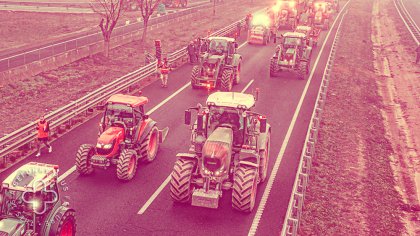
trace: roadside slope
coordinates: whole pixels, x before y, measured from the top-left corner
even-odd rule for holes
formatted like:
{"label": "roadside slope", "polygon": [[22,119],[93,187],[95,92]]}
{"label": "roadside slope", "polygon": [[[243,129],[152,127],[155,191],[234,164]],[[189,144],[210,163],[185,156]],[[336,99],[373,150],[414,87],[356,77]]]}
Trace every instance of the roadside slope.
{"label": "roadside slope", "polygon": [[379,78],[374,73],[371,37],[372,1],[354,0],[350,4],[348,14],[345,19],[329,87],[315,154],[313,161],[309,186],[305,198],[305,204],[299,231],[301,235],[401,235],[405,230],[400,220],[402,203],[400,196],[394,188],[395,184],[389,158],[393,151],[390,143],[385,136],[385,131],[380,110],[383,106],[380,98],[375,80]]}

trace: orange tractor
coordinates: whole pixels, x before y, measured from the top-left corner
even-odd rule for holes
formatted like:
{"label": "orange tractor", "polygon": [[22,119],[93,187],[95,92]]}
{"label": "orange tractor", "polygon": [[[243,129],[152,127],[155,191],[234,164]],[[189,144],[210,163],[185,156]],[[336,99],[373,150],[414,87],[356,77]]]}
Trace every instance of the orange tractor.
{"label": "orange tractor", "polygon": [[125,181],[131,180],[135,175],[138,161],[151,162],[155,159],[159,148],[159,144],[163,142],[167,135],[168,129],[159,130],[155,121],[150,118],[144,111],[144,105],[148,102],[148,98],[141,96],[140,97],[120,94],[117,94],[110,97],[103,107],[105,111],[99,125],[99,137],[96,145],[86,144],[81,145],[76,156],[76,168],[79,173],[83,175],[87,175],[92,173],[95,167],[105,169],[112,165],[117,165],[117,175],[118,179]]}

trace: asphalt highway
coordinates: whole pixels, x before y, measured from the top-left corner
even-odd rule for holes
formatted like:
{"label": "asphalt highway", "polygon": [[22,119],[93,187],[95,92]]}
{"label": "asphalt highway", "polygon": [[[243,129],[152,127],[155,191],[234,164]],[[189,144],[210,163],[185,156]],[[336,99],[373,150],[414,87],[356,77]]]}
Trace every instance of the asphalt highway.
{"label": "asphalt highway", "polygon": [[[76,211],[78,235],[248,235],[254,220],[255,214],[268,181],[258,187],[257,201],[253,213],[245,214],[234,211],[231,207],[231,192],[225,190],[217,210],[201,208],[185,205],[174,204],[169,195],[169,186],[165,184],[171,172],[178,152],[187,152],[189,146],[190,130],[183,124],[184,110],[199,103],[204,104],[207,97],[207,90],[192,90],[188,84],[190,77],[192,65],[184,65],[170,74],[168,89],[162,89],[158,81],[143,89],[143,95],[149,97],[150,102],[146,107],[146,111],[158,106],[151,115],[160,128],[169,127],[169,133],[154,162],[147,164],[140,164],[135,178],[126,184],[117,180],[115,168],[111,168],[105,171],[97,169],[92,176],[82,177],[71,171],[74,165],[76,152],[79,146],[84,143],[96,144],[99,116],[92,119],[53,142],[53,153],[44,155],[39,158],[29,157],[20,164],[31,161],[59,164],[61,174],[65,173],[65,178],[61,177],[61,196],[67,199]],[[313,72],[311,77],[299,81],[293,73],[285,73],[275,78],[269,78],[269,61],[275,49],[275,45],[261,46],[244,44],[239,50],[243,60],[240,85],[234,86],[234,91],[250,93],[256,88],[260,88],[260,94],[255,111],[265,114],[272,127],[269,173],[274,181],[259,222],[254,225],[257,235],[278,235],[281,230],[309,121],[333,39],[337,28],[336,24],[326,42],[324,50],[320,53],[326,34],[324,30],[312,56],[311,68]],[[277,173],[272,173],[272,168],[278,158],[282,159]],[[0,179],[5,179],[17,166],[0,174]],[[281,148],[285,149],[283,155],[278,155]],[[161,102],[170,97],[165,103]]]}
{"label": "asphalt highway", "polygon": [[420,1],[416,0],[402,0],[402,1],[406,8],[409,13],[419,28],[420,26]]}

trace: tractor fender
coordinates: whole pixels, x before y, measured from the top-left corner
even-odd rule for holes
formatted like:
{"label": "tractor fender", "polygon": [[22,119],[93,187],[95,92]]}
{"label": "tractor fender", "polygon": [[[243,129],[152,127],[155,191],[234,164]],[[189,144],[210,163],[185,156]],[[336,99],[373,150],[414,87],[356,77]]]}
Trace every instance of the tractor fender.
{"label": "tractor fender", "polygon": [[245,149],[241,149],[239,153],[239,157],[238,162],[240,164],[251,166],[258,165],[259,161],[258,160],[258,152],[254,150]]}
{"label": "tractor fender", "polygon": [[56,227],[60,222],[60,218],[68,211],[76,212],[75,211],[75,210],[71,208],[68,207],[68,203],[65,202],[63,205],[56,204],[56,205],[51,211],[45,220],[42,226],[41,233],[41,235],[52,235],[51,232],[51,228]]}
{"label": "tractor fender", "polygon": [[146,119],[139,129],[138,128],[136,135],[134,136],[139,138],[137,140],[139,144],[140,143],[146,138],[146,137],[152,129],[157,123],[153,120],[149,118],[150,119]]}
{"label": "tractor fender", "polygon": [[234,54],[232,62],[232,66],[236,67],[237,66],[238,66],[242,59],[242,56],[238,54]]}
{"label": "tractor fender", "polygon": [[268,130],[264,133],[262,133],[259,135],[258,142],[258,149],[261,150],[265,150],[266,146],[265,143],[266,145],[266,140],[269,132],[271,132],[271,127],[268,123],[267,126],[266,130]]}
{"label": "tractor fender", "polygon": [[179,153],[175,156],[179,159],[195,160],[198,160],[198,158],[196,154],[190,153]]}

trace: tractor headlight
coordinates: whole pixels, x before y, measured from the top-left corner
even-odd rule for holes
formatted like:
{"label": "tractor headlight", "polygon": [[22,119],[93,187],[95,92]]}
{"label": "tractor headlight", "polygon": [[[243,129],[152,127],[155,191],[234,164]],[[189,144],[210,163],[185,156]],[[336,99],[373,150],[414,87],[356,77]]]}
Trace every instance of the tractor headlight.
{"label": "tractor headlight", "polygon": [[112,146],[112,144],[105,144],[104,146],[103,144],[103,149],[110,149]]}
{"label": "tractor headlight", "polygon": [[96,146],[97,148],[108,149],[112,148],[112,144],[102,144],[98,143]]}

